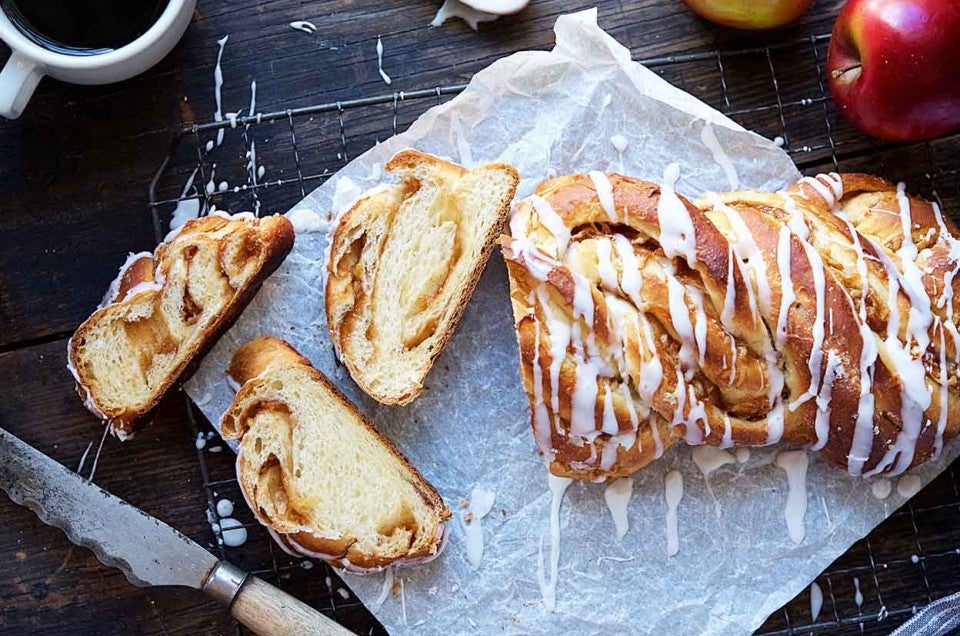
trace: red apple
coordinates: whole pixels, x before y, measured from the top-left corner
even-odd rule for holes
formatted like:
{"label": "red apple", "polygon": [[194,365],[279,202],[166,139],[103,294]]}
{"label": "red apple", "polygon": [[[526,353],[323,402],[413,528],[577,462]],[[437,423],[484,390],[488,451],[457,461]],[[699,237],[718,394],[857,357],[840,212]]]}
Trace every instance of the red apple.
{"label": "red apple", "polygon": [[811,5],[813,0],[684,0],[685,4],[693,11],[702,17],[717,24],[740,29],[759,30],[779,27],[795,20],[804,14]]}
{"label": "red apple", "polygon": [[829,48],[827,66],[832,94],[842,113],[856,126],[872,136],[894,141],[919,141],[945,135],[960,128],[960,0],[849,0],[837,18]]}

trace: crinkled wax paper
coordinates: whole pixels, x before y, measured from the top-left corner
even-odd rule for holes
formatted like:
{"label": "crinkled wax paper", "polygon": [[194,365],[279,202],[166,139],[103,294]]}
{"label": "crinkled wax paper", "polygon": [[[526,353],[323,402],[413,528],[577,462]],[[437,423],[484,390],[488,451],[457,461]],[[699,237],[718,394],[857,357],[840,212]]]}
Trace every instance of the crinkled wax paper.
{"label": "crinkled wax paper", "polygon": [[[528,402],[521,386],[506,272],[500,253],[495,251],[456,333],[429,376],[424,395],[408,407],[384,407],[364,395],[335,363],[323,312],[322,269],[326,234],[301,233],[293,252],[199,369],[186,389],[211,421],[217,422],[233,396],[223,375],[232,351],[255,334],[270,333],[285,338],[328,374],[439,490],[454,513],[445,554],[428,565],[396,569],[392,592],[381,597],[385,574],[346,577],[347,583],[393,634],[512,633],[746,633],[759,626],[768,615],[799,592],[830,563],[904,501],[896,492],[884,501],[872,496],[869,480],[852,478],[810,453],[804,541],[793,545],[785,523],[786,473],[773,463],[778,449],[753,449],[749,461],[724,465],[711,474],[712,497],[684,445],[635,475],[627,535],[617,540],[601,484],[572,484],[560,510],[560,559],[555,612],[545,611],[538,576],[538,551],[548,525],[550,499],[545,468],[530,433]],[[727,190],[735,180],[743,187],[778,189],[799,176],[786,153],[630,60],[629,51],[597,27],[595,10],[558,18],[554,50],[520,52],[500,60],[476,75],[462,95],[425,113],[406,132],[387,140],[350,163],[297,206],[323,214],[341,210],[357,193],[383,179],[381,166],[397,151],[410,146],[470,165],[501,160],[515,165],[524,178],[517,196],[527,196],[543,178],[597,168],[659,181],[669,162],[680,162],[679,192],[696,196],[708,190]],[[484,552],[478,567],[468,561],[459,503],[475,486],[494,493],[493,509],[482,521]],[[684,493],[679,505],[679,554],[667,557],[664,476],[671,468],[682,472]],[[940,459],[916,471],[925,483],[959,452],[954,443]],[[621,153],[610,140],[619,134],[629,143]],[[550,532],[546,531],[544,554],[549,554]]]}

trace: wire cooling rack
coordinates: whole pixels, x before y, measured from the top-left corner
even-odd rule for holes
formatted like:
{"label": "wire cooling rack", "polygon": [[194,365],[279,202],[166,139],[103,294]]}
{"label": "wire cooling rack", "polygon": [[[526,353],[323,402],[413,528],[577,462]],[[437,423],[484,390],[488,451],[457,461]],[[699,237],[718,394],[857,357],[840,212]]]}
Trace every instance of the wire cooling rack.
{"label": "wire cooling rack", "polygon": [[[464,89],[461,84],[264,113],[248,113],[228,120],[190,125],[174,137],[169,154],[150,185],[149,198],[156,237],[159,242],[175,208],[183,204],[232,212],[247,210],[286,211],[350,160],[384,138],[406,128],[421,113]],[[931,142],[905,145],[880,144],[861,135],[840,117],[827,92],[824,68],[829,36],[823,35],[750,49],[697,52],[640,60],[672,83],[698,97],[745,126],[781,144],[802,171],[811,174],[828,170],[865,171],[907,183],[911,192],[937,200],[945,211],[960,211],[960,135]],[[810,591],[805,591],[769,617],[757,634],[886,634],[927,603],[960,589],[960,460],[838,559],[815,580],[824,598],[818,617],[811,614]],[[217,500],[243,501],[235,477],[233,455],[214,434],[202,415],[185,397],[185,410],[200,447],[197,451],[212,530],[211,543],[221,555],[297,595],[358,633],[384,633],[383,629],[325,563],[294,559],[279,550],[246,508],[238,505],[235,513],[250,536],[242,547],[224,548],[216,507]]]}

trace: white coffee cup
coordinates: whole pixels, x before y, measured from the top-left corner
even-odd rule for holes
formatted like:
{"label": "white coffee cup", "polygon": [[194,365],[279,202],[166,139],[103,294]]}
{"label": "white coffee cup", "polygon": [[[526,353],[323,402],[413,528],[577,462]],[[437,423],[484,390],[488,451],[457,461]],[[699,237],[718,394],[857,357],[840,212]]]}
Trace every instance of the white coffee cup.
{"label": "white coffee cup", "polygon": [[169,53],[182,36],[192,17],[196,0],[170,0],[156,22],[142,35],[130,43],[109,52],[93,55],[67,55],[48,50],[33,42],[20,32],[0,8],[0,37],[11,49],[12,53],[0,75],[0,116],[12,119],[19,117],[42,77],[48,75],[62,81],[79,84],[105,84],[124,80],[139,74],[153,66]]}

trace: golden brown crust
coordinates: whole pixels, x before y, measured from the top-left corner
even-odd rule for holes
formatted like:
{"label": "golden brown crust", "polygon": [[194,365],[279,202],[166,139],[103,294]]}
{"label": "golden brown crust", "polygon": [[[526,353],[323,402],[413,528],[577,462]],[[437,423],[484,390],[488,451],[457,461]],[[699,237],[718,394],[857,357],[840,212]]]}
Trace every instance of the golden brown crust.
{"label": "golden brown crust", "polygon": [[[435,322],[429,324],[412,340],[415,347],[428,338],[432,339],[422,368],[412,371],[410,381],[403,391],[389,393],[374,384],[376,379],[369,371],[369,361],[352,345],[357,330],[364,329],[366,342],[376,341],[380,326],[369,322],[373,292],[377,278],[377,258],[382,254],[397,213],[403,202],[422,187],[412,173],[427,166],[440,175],[439,181],[453,182],[469,172],[465,168],[426,153],[409,149],[398,153],[386,165],[386,171],[401,173],[403,181],[399,185],[376,188],[357,201],[338,221],[332,236],[325,299],[325,307],[330,334],[338,355],[357,383],[365,392],[384,404],[401,405],[410,403],[422,393],[426,376],[452,336],[473,293],[509,212],[509,204],[519,180],[519,175],[513,167],[502,163],[488,164],[475,170],[499,171],[510,176],[512,187],[495,219],[476,240],[480,248],[471,268],[452,296],[444,298],[446,283],[436,285],[438,291],[420,300],[425,309],[441,301],[449,305]],[[377,251],[370,250],[366,242],[377,242]],[[364,260],[365,254],[375,254],[373,259]]]}
{"label": "golden brown crust", "polygon": [[[153,256],[145,256],[130,263],[116,282],[116,295],[81,324],[72,338],[68,351],[69,364],[76,377],[78,393],[83,397],[89,410],[102,419],[110,421],[112,431],[122,439],[132,436],[150,417],[162,398],[173,386],[189,377],[205,354],[235,321],[269,276],[282,262],[293,246],[295,232],[290,222],[280,214],[255,220],[252,215],[231,217],[212,215],[186,222],[177,234],[158,246]],[[98,381],[88,368],[85,347],[94,330],[112,320],[136,326],[143,338],[134,344],[138,350],[127,355],[140,355],[147,365],[156,353],[176,351],[179,361],[153,391],[146,404],[128,405],[104,405],[98,398]],[[199,249],[214,248],[229,297],[225,304],[209,321],[198,338],[194,338],[187,350],[178,350],[184,339],[171,331],[171,326],[159,307],[177,276],[170,269],[184,265]],[[202,310],[185,292],[183,300],[183,323],[188,326]]]}
{"label": "golden brown crust", "polygon": [[[807,177],[781,193],[735,192],[707,198],[695,204],[663,193],[661,186],[618,174],[561,176],[538,185],[533,198],[517,203],[504,244],[521,359],[521,373],[531,405],[533,431],[555,474],[590,480],[628,475],[659,456],[676,439],[715,445],[761,445],[781,440],[813,447],[850,472],[901,470],[921,462],[960,430],[960,403],[956,395],[958,335],[953,312],[960,245],[953,236],[957,227],[929,202],[909,197],[885,180],[859,174]],[[611,202],[604,204],[598,192],[609,188]],[[909,216],[909,236],[904,234],[903,215]]]}
{"label": "golden brown crust", "polygon": [[[243,345],[236,351],[228,368],[228,375],[240,387],[231,406],[221,419],[221,432],[225,439],[242,440],[248,430],[253,412],[266,408],[282,414],[285,419],[292,418],[292,407],[259,396],[280,370],[295,368],[303,372],[336,402],[339,408],[356,419],[387,453],[401,466],[407,481],[413,487],[426,506],[435,513],[441,527],[452,515],[437,491],[386,436],[380,433],[344,394],[291,345],[281,339],[270,336],[259,336]],[[271,528],[287,549],[324,559],[336,566],[362,570],[378,569],[399,561],[408,562],[425,560],[437,555],[444,537],[440,534],[417,549],[412,548],[402,554],[380,554],[359,549],[356,537],[347,536],[332,538],[302,531],[300,523],[291,523],[289,519],[297,519],[299,515],[308,516],[307,512],[299,513],[290,497],[283,516],[271,516],[259,505],[258,484],[263,472],[274,468],[257,465],[241,451],[238,455],[238,477],[245,497],[260,522]],[[408,531],[414,537],[418,530],[416,521],[410,513],[404,514],[378,529],[385,535],[392,535],[395,530]],[[285,482],[278,467],[270,490],[284,490]]]}

